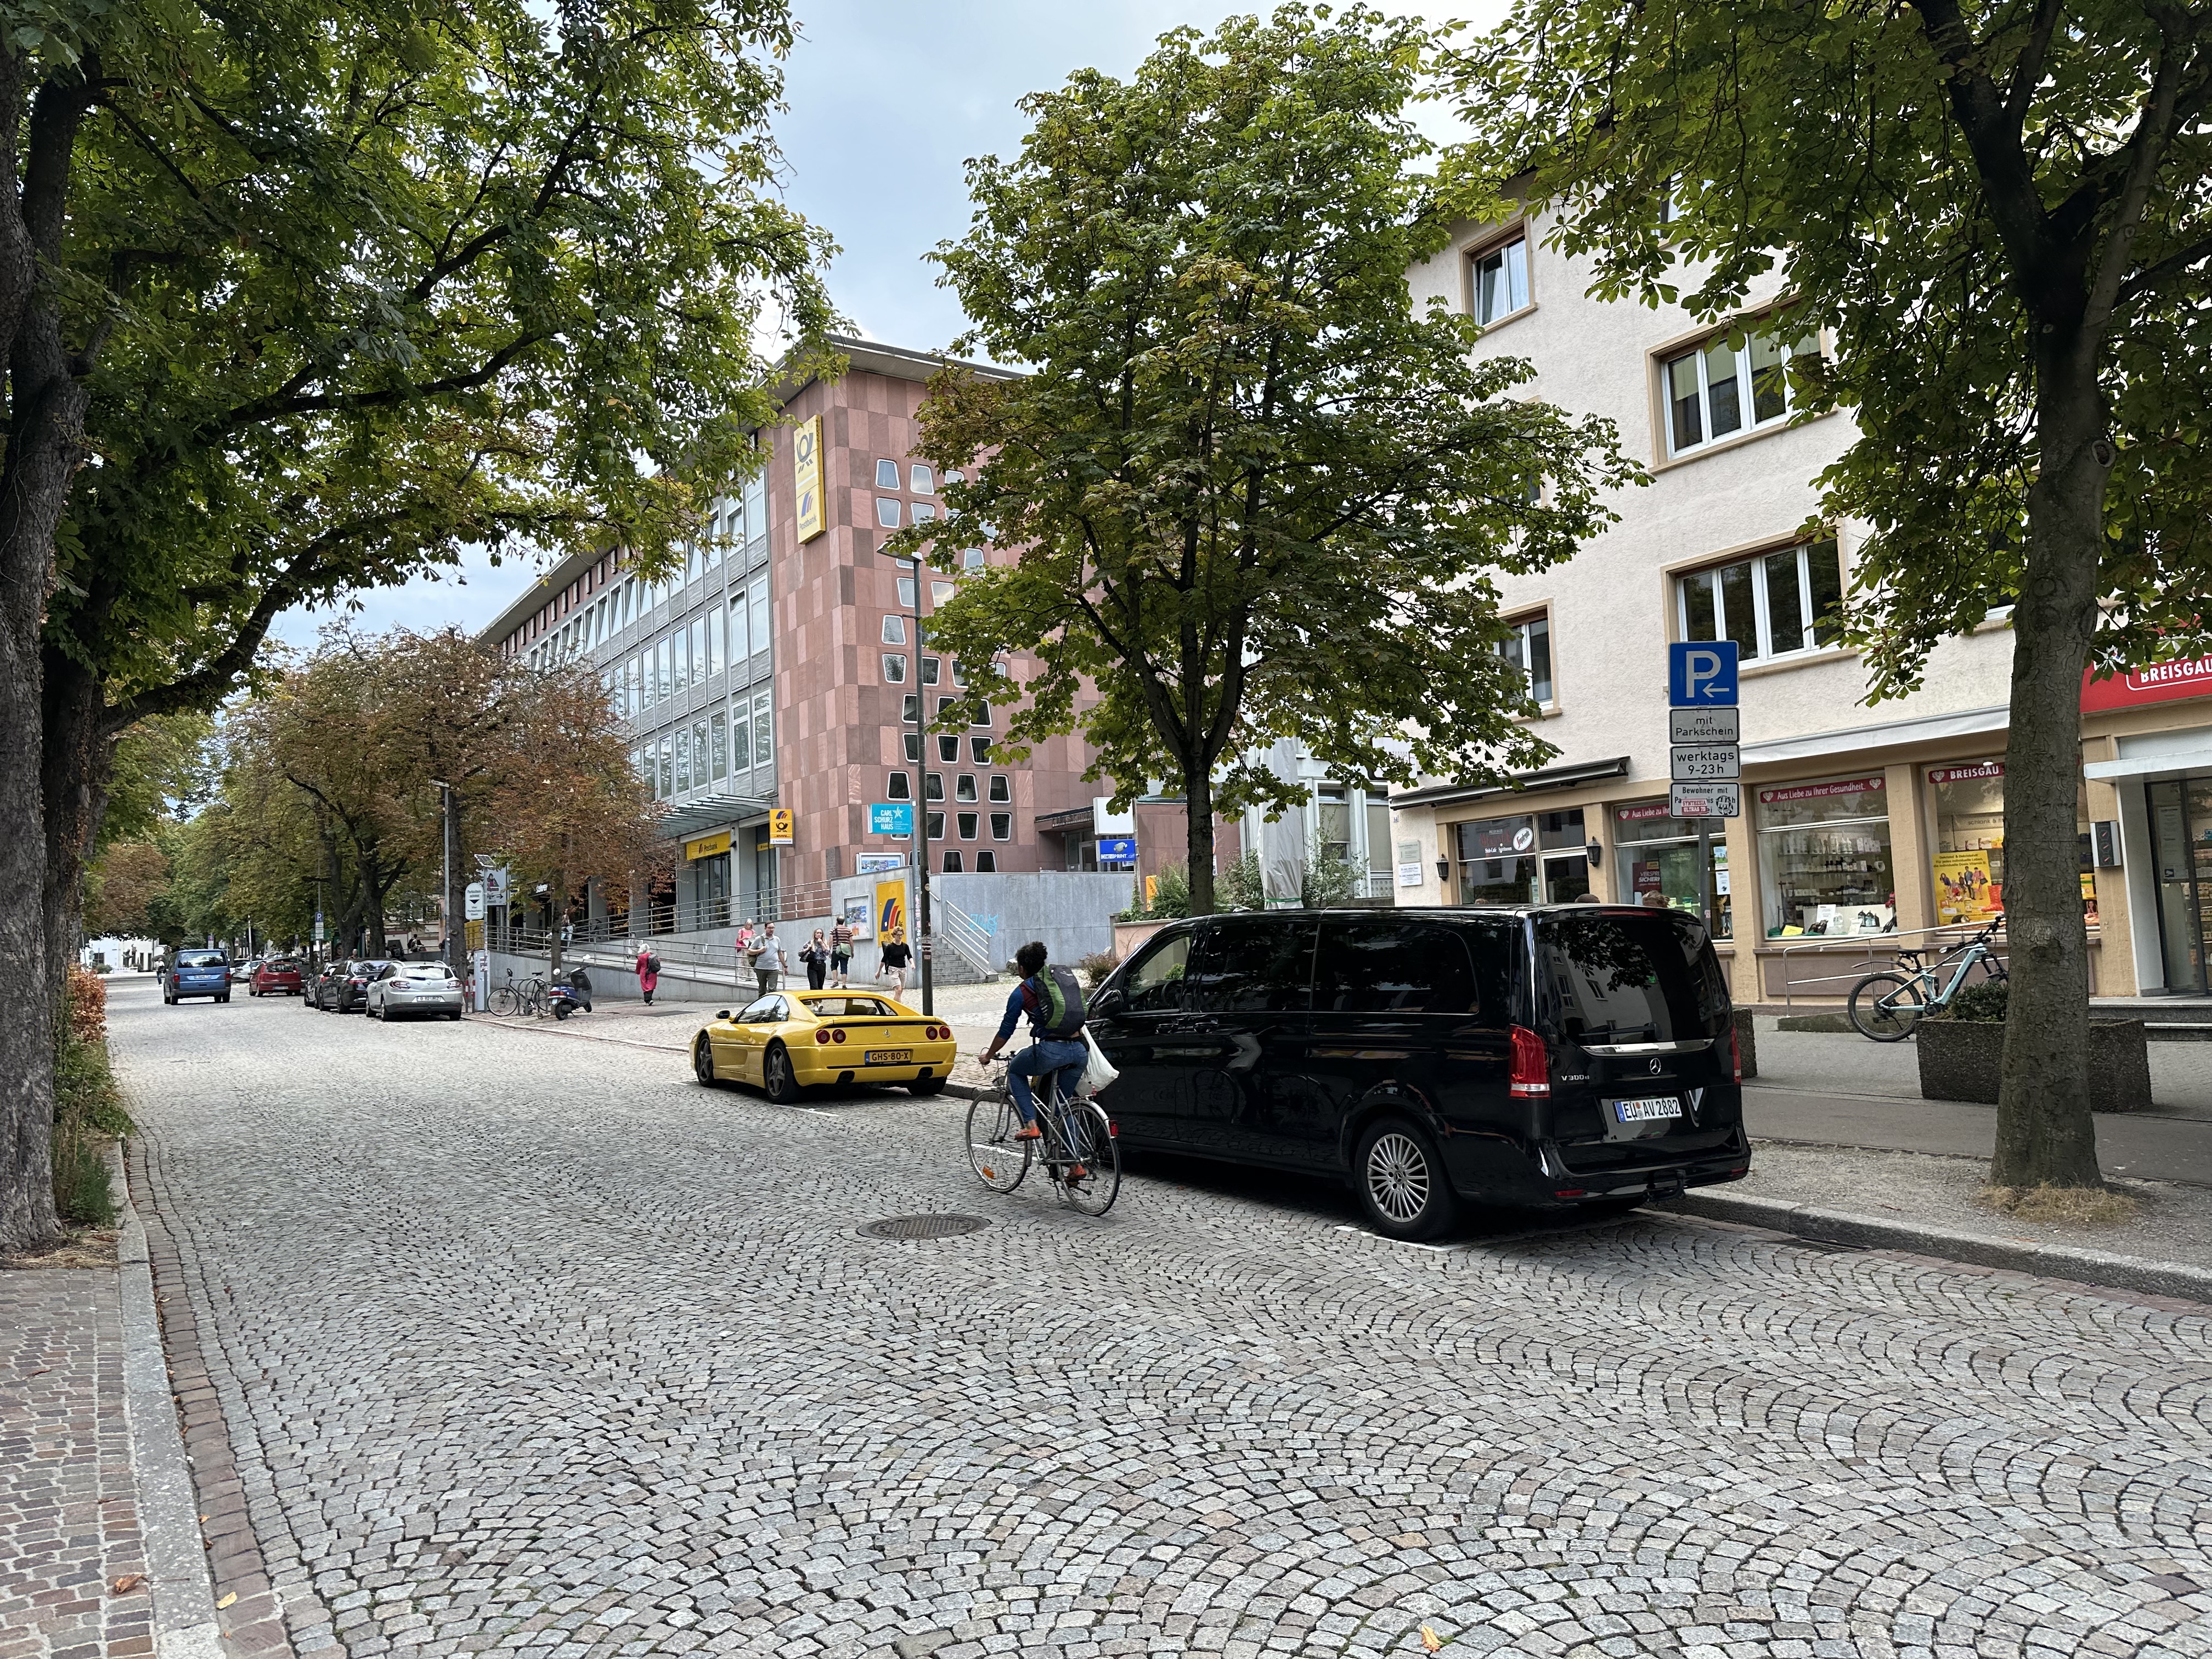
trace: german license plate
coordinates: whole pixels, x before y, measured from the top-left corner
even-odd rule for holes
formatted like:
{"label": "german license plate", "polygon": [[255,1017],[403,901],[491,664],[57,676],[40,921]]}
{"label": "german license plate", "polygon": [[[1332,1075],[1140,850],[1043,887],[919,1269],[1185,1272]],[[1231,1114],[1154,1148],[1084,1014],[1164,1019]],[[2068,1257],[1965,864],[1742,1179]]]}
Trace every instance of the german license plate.
{"label": "german license plate", "polygon": [[1624,1124],[1675,1118],[1682,1116],[1682,1103],[1677,1095],[1620,1099],[1612,1102],[1617,1121]]}
{"label": "german license plate", "polygon": [[865,1051],[864,1063],[869,1065],[887,1065],[912,1063],[913,1051],[909,1048],[895,1049],[876,1049]]}

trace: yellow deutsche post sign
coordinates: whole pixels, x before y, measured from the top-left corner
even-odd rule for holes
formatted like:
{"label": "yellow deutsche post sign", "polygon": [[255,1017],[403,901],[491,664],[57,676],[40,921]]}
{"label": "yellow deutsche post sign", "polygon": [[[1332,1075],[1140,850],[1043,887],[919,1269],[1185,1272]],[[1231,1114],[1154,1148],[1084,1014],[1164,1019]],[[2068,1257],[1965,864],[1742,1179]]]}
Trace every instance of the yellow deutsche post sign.
{"label": "yellow deutsche post sign", "polygon": [[799,423],[793,433],[793,459],[796,504],[796,534],[802,544],[822,533],[825,526],[822,484],[821,446],[821,418],[818,415]]}
{"label": "yellow deutsche post sign", "polygon": [[769,814],[769,843],[773,846],[791,846],[794,841],[794,814],[791,809],[772,809]]}
{"label": "yellow deutsche post sign", "polygon": [[688,860],[695,860],[729,851],[732,845],[732,836],[727,830],[687,841],[683,843],[684,856]]}

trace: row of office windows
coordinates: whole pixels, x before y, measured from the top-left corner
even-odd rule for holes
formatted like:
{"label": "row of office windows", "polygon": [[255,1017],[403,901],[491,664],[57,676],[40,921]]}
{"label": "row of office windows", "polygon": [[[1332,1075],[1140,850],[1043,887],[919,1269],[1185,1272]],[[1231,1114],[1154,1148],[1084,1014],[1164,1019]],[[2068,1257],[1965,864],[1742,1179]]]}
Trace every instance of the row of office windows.
{"label": "row of office windows", "polygon": [[770,645],[768,578],[764,574],[733,592],[726,606],[712,605],[601,674],[601,682],[619,713],[634,720],[660,700],[705,684],[728,666],[741,666]]}
{"label": "row of office windows", "polygon": [[747,704],[741,699],[729,709],[704,714],[689,725],[661,732],[632,750],[631,760],[653,799],[662,799],[727,780],[733,773],[771,763],[773,757],[773,718],[770,696],[762,693]]}
{"label": "row of office windows", "polygon": [[[1684,574],[1674,580],[1676,637],[1686,641],[1734,641],[1742,662],[1773,660],[1832,647],[1840,643],[1843,578],[1838,545],[1834,538],[1822,538]],[[1510,620],[1501,653],[1526,675],[1533,701],[1546,705],[1554,702],[1553,647],[1556,619],[1547,612]]]}
{"label": "row of office windows", "polygon": [[[1670,459],[1736,434],[1784,422],[1793,410],[1787,367],[1798,356],[1819,356],[1818,341],[1809,334],[1788,342],[1753,325],[1732,344],[1726,330],[1667,357],[1656,365],[1661,384],[1664,453]],[[1518,230],[1474,251],[1469,256],[1468,301],[1474,319],[1486,326],[1499,324],[1534,306],[1527,233]]]}
{"label": "row of office windows", "polygon": [[529,651],[532,665],[547,668],[579,653],[595,647],[674,595],[716,575],[726,557],[735,559],[750,542],[765,536],[768,528],[765,480],[757,477],[747,482],[740,494],[720,503],[710,518],[705,538],[686,546],[683,562],[664,580],[647,586],[631,575],[611,583],[594,603],[580,607],[562,627]]}
{"label": "row of office windows", "polygon": [[[895,801],[912,799],[912,780],[908,772],[891,771],[887,777],[887,799]],[[978,802],[979,780],[974,774],[961,773],[954,778],[954,799],[957,802]],[[1010,778],[1005,775],[994,775],[988,779],[988,799],[991,803],[1011,803]],[[945,774],[932,771],[926,774],[926,799],[940,802],[945,799]]]}
{"label": "row of office windows", "polygon": [[[975,812],[958,812],[949,815],[959,841],[981,840],[983,815]],[[988,814],[991,840],[1009,842],[1013,839],[1012,812],[995,812]],[[927,838],[932,841],[946,840],[948,814],[941,811],[925,812]],[[958,871],[958,864],[947,862],[946,871]],[[979,861],[978,872],[994,867]]]}

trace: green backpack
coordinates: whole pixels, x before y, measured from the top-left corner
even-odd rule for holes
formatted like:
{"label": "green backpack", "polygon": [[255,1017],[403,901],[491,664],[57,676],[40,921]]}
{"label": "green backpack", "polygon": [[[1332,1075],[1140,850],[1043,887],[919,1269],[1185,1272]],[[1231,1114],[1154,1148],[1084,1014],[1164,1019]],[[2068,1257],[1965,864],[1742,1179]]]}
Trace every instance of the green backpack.
{"label": "green backpack", "polygon": [[1072,969],[1055,965],[1047,967],[1031,978],[1037,992],[1042,1036],[1051,1040],[1072,1040],[1080,1033],[1085,1024],[1085,1006],[1080,985]]}

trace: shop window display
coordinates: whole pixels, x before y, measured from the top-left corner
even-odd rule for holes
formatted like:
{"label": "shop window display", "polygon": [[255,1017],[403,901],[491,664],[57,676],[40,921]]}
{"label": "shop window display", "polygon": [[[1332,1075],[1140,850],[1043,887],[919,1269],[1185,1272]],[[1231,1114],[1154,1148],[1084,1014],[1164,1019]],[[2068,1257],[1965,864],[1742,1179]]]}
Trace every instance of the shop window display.
{"label": "shop window display", "polygon": [[1732,886],[1723,829],[1709,822],[1672,816],[1666,802],[1651,802],[1614,808],[1614,832],[1619,872],[1618,896],[1620,902],[1678,909],[1699,917],[1717,941],[1732,939]]}
{"label": "shop window display", "polygon": [[1522,814],[1455,824],[1460,882],[1458,896],[1464,904],[1516,904],[1534,902],[1538,896],[1538,864],[1535,826],[1530,815]]}
{"label": "shop window display", "polygon": [[1778,786],[1758,790],[1758,821],[1766,938],[1808,936],[1851,937],[1893,932],[1897,925],[1888,805],[1883,776],[1875,775]]}
{"label": "shop window display", "polygon": [[1936,838],[1931,872],[1938,924],[1983,923],[2002,913],[2004,868],[2003,767],[1993,762],[1935,769],[1929,773],[1936,814]]}

